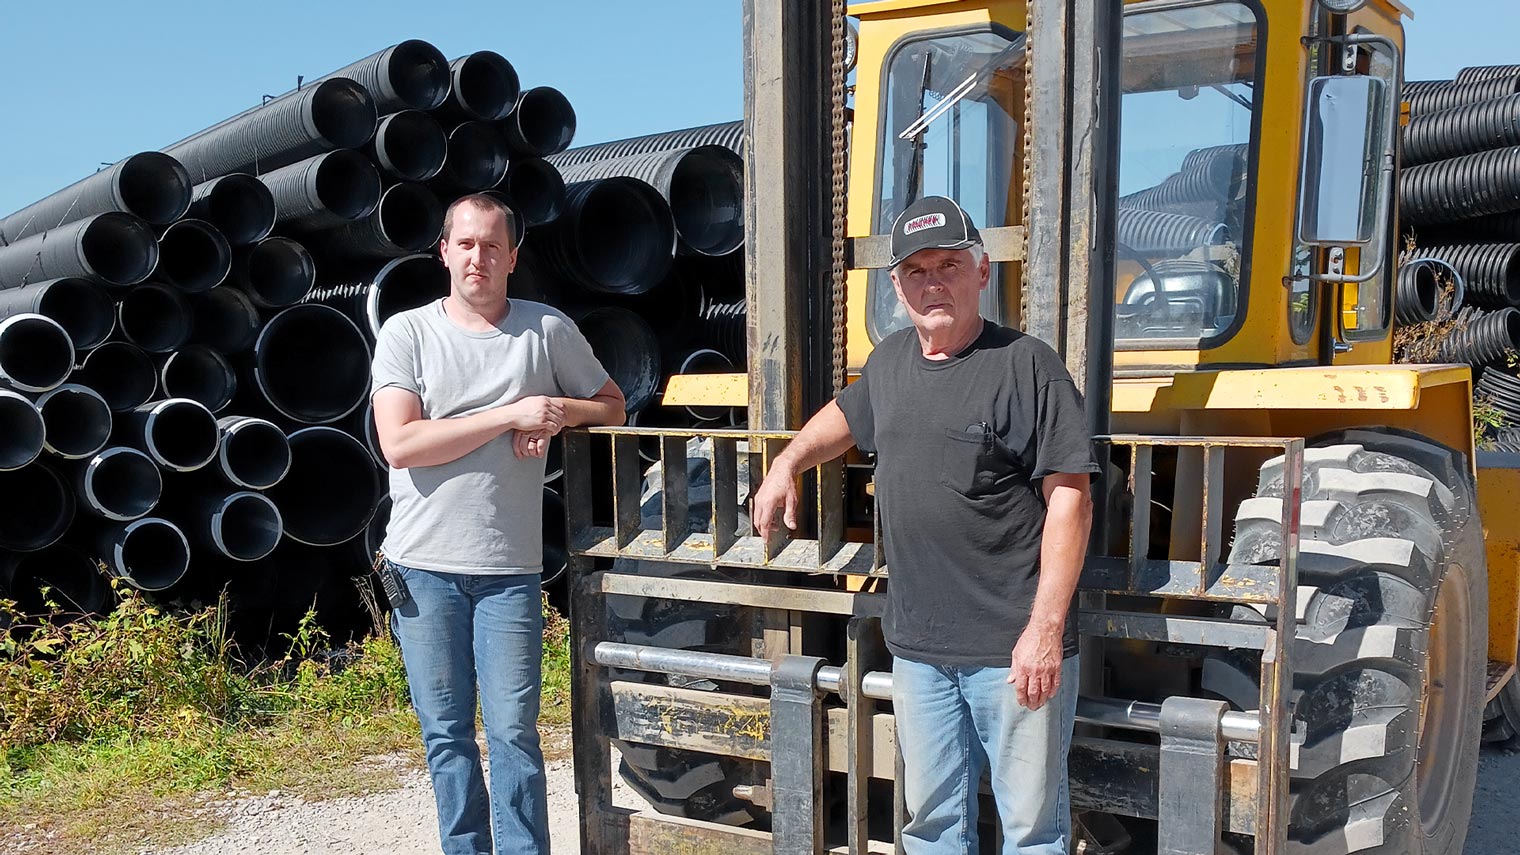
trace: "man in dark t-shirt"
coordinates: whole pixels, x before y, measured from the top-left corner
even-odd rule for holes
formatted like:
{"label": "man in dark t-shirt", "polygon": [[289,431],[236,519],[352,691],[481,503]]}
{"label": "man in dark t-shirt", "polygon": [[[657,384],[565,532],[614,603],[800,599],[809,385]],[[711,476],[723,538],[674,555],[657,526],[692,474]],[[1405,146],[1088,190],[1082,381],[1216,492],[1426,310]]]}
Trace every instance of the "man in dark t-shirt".
{"label": "man in dark t-shirt", "polygon": [[983,769],[989,770],[1007,854],[1064,855],[1071,840],[1066,762],[1076,705],[1076,647],[1071,600],[1084,558],[1091,516],[1090,479],[1097,471],[1080,396],[1056,352],[1038,340],[979,317],[979,298],[991,271],[978,233],[965,212],[949,198],[927,196],[904,211],[893,223],[891,279],[914,327],[890,335],[875,348],[859,379],[815,415],[775,462],[755,496],[753,518],[762,535],[783,523],[795,529],[796,475],[855,446],[877,455],[876,494],[889,576],[885,639],[894,657],[894,711],[905,771],[904,790],[910,817],[902,833],[907,855],[977,851],[976,795]]}

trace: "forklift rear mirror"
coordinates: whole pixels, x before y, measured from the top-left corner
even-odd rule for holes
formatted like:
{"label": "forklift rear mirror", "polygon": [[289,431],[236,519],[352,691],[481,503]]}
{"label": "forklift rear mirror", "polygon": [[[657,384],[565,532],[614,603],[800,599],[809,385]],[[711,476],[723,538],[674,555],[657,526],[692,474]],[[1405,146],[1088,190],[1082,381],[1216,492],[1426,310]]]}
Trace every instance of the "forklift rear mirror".
{"label": "forklift rear mirror", "polygon": [[1359,75],[1315,78],[1311,83],[1306,111],[1307,136],[1304,151],[1299,218],[1299,241],[1305,245],[1334,246],[1367,245],[1375,236],[1380,200],[1379,181],[1389,128],[1388,86],[1379,78]]}

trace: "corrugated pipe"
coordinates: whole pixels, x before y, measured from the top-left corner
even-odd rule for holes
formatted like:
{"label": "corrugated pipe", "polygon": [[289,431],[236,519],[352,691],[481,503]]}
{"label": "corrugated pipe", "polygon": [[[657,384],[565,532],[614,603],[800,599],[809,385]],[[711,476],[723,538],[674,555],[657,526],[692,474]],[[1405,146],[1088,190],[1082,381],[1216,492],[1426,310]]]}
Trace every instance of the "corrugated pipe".
{"label": "corrugated pipe", "polygon": [[33,462],[41,453],[45,439],[45,427],[42,416],[31,400],[18,393],[7,390],[0,390],[0,472],[17,470]]}
{"label": "corrugated pipe", "polygon": [[[55,544],[39,551],[0,556],[0,590],[7,590],[23,614],[41,614],[48,609],[47,600],[52,600],[74,614],[97,614],[105,611],[110,600],[109,588],[94,559],[79,550],[65,544]],[[48,589],[47,599],[42,596],[42,588]]]}
{"label": "corrugated pipe", "polygon": [[230,287],[220,287],[188,297],[192,317],[190,342],[208,346],[224,354],[239,354],[252,346],[262,325],[256,306],[244,292]]}
{"label": "corrugated pipe", "polygon": [[308,298],[309,303],[320,304],[337,310],[356,323],[370,339],[374,339],[383,323],[397,313],[421,306],[448,295],[450,287],[448,272],[437,256],[425,253],[416,253],[386,262],[376,270],[351,282],[333,284],[316,289]]}
{"label": "corrugated pipe", "polygon": [[1511,95],[1502,98],[1463,105],[1447,110],[1423,114],[1413,119],[1404,130],[1403,162],[1407,167],[1505,147],[1520,146],[1520,95]]}
{"label": "corrugated pipe", "polygon": [[1434,259],[1420,259],[1401,264],[1399,268],[1395,296],[1395,315],[1399,324],[1410,325],[1435,321],[1440,314],[1441,306],[1441,287],[1437,277],[1443,268],[1450,270],[1449,265]]}
{"label": "corrugated pipe", "polygon": [[1480,244],[1419,247],[1419,255],[1435,258],[1450,264],[1460,275],[1465,285],[1465,301],[1471,305],[1489,307],[1520,306],[1520,244]]}
{"label": "corrugated pipe", "polygon": [[358,440],[337,428],[315,427],[296,431],[289,436],[292,462],[288,475],[268,493],[283,514],[287,536],[300,543],[316,546],[333,546],[347,541],[363,532],[373,516],[382,493],[379,471],[369,453]]}
{"label": "corrugated pipe", "polygon": [[189,544],[182,531],[170,521],[159,518],[145,517],[127,523],[102,526],[93,540],[98,556],[112,576],[139,590],[152,592],[167,589],[182,579],[188,570],[190,557]]}
{"label": "corrugated pipe", "polygon": [[215,416],[200,402],[182,398],[169,398],[141,405],[121,415],[118,422],[117,440],[119,444],[128,445],[143,451],[163,468],[178,472],[187,472],[199,469],[215,458],[218,446],[218,431]]}
{"label": "corrugated pipe", "polygon": [[1465,363],[1476,367],[1505,364],[1508,359],[1520,354],[1520,310],[1508,307],[1488,312],[1469,308],[1457,316],[1457,325],[1438,350],[1439,361]]}
{"label": "corrugated pipe", "polygon": [[419,183],[404,182],[393,185],[385,190],[375,211],[362,219],[331,230],[314,233],[311,239],[314,245],[319,245],[327,256],[346,259],[367,259],[396,257],[436,247],[442,233],[444,207],[431,190]]}
{"label": "corrugated pipe", "polygon": [[[1513,369],[1503,366],[1491,366],[1482,371],[1475,386],[1476,397],[1488,400],[1497,406],[1513,420],[1520,419],[1520,377],[1516,377]],[[1507,438],[1512,442],[1517,442],[1511,433]]]}
{"label": "corrugated pipe", "polygon": [[739,120],[653,134],[574,148],[549,158],[550,162],[562,169],[571,165],[649,152],[708,145],[720,145],[742,155],[742,144],[745,122]]}
{"label": "corrugated pipe", "polygon": [[307,304],[284,309],[266,324],[254,346],[251,361],[253,388],[280,414],[299,423],[317,424],[330,423],[346,416],[367,399],[371,353],[359,328],[339,311],[323,305]]}
{"label": "corrugated pipe", "polygon": [[1455,78],[1457,83],[1467,83],[1498,78],[1513,77],[1520,77],[1520,65],[1504,65],[1470,66],[1460,70]]}
{"label": "corrugated pipe", "polygon": [[234,415],[218,419],[218,449],[215,465],[222,478],[233,486],[254,490],[268,489],[281,481],[289,471],[291,464],[291,453],[288,437],[278,426],[264,419]]}
{"label": "corrugated pipe", "polygon": [[349,78],[364,86],[371,93],[378,113],[385,114],[404,109],[431,110],[443,104],[448,95],[451,83],[448,61],[436,47],[423,40],[409,39],[345,66],[319,79],[323,81],[334,78]]}
{"label": "corrugated pipe", "polygon": [[1180,170],[1153,187],[1122,197],[1120,201],[1123,207],[1155,209],[1198,202],[1221,206],[1239,198],[1246,179],[1248,150],[1246,146],[1237,144],[1194,150],[1186,156]]}
{"label": "corrugated pipe", "polygon": [[263,494],[251,491],[228,491],[202,479],[192,478],[190,483],[173,485],[175,517],[193,544],[211,553],[242,562],[258,560],[269,555],[279,543],[284,527],[281,513],[274,503]]}
{"label": "corrugated pipe", "polygon": [[561,213],[565,199],[565,182],[558,169],[542,158],[519,157],[510,160],[505,175],[495,189],[504,194],[505,200],[524,228],[542,226],[555,220]]}
{"label": "corrugated pipe", "polygon": [[650,184],[666,199],[673,216],[682,252],[704,255],[724,255],[742,245],[744,237],[743,208],[743,164],[738,155],[721,146],[707,146],[641,154],[565,167],[562,172],[565,182],[575,182],[616,177],[637,178]]}
{"label": "corrugated pipe", "polygon": [[1409,103],[1412,116],[1420,116],[1468,104],[1500,98],[1520,92],[1520,76],[1508,76],[1463,83],[1451,81],[1418,81],[1416,86],[1406,83],[1402,90],[1405,100]]}
{"label": "corrugated pipe", "polygon": [[1419,243],[1428,244],[1499,243],[1520,243],[1520,210],[1507,213],[1491,215],[1458,221],[1447,225],[1419,228],[1414,234]]}
{"label": "corrugated pipe", "polygon": [[442,119],[456,122],[469,120],[498,121],[507,117],[516,105],[521,93],[519,76],[511,63],[495,51],[484,50],[456,58],[450,64],[451,87],[447,100],[435,111]]}
{"label": "corrugated pipe", "polygon": [[597,358],[625,395],[627,412],[640,411],[654,399],[661,376],[660,340],[648,323],[631,310],[613,306],[601,306],[575,312],[572,316],[582,333],[590,343]]}
{"label": "corrugated pipe", "polygon": [[73,380],[96,390],[105,400],[114,413],[126,412],[151,401],[157,391],[157,373],[152,361],[143,350],[127,342],[113,341],[104,343],[87,354],[83,363],[73,375]]}
{"label": "corrugated pipe", "polygon": [[1520,147],[1510,147],[1412,167],[1403,171],[1400,183],[1401,211],[1406,225],[1414,226],[1448,224],[1471,218],[1520,210]]}
{"label": "corrugated pipe", "polygon": [[436,176],[442,167],[447,153],[447,137],[443,129],[435,119],[427,114],[416,110],[404,110],[384,117],[380,122],[368,149],[376,165],[385,176],[394,180],[409,181],[423,181]]}
{"label": "corrugated pipe", "polygon": [[567,98],[554,87],[541,86],[523,92],[511,112],[501,123],[507,145],[515,156],[548,157],[565,151],[572,142],[577,124],[575,111]]}
{"label": "corrugated pipe", "polygon": [[27,552],[44,549],[59,540],[73,522],[76,512],[74,497],[66,481],[52,468],[40,462],[34,462],[18,469],[0,472],[0,549]]}
{"label": "corrugated pipe", "polygon": [[150,353],[166,353],[182,346],[188,339],[192,323],[188,302],[178,290],[164,284],[150,283],[133,288],[122,296],[118,303],[118,324],[120,335],[130,342]]}
{"label": "corrugated pipe", "polygon": [[496,126],[482,122],[464,122],[449,132],[446,157],[442,169],[429,184],[442,196],[457,196],[489,189],[500,183],[507,169],[508,155],[506,143]]}
{"label": "corrugated pipe", "polygon": [[96,516],[109,520],[125,522],[143,517],[157,506],[162,494],[163,482],[159,468],[152,459],[137,449],[124,446],[115,446],[103,450],[75,468],[73,475],[74,487],[84,509]]}
{"label": "corrugated pipe", "polygon": [[371,93],[353,79],[333,78],[314,82],[234,116],[162,149],[182,162],[196,184],[233,173],[260,175],[327,151],[360,147],[372,137],[379,117]]}
{"label": "corrugated pipe", "polygon": [[320,155],[263,175],[261,179],[269,188],[276,204],[278,224],[286,229],[315,230],[337,226],[362,218],[374,211],[380,197],[381,185],[378,173],[368,159],[361,154],[350,150],[340,150]]}
{"label": "corrugated pipe", "polygon": [[0,292],[0,320],[23,312],[43,315],[57,322],[68,334],[77,352],[84,352],[99,345],[109,337],[115,326],[115,304],[101,285],[79,277],[45,281]]}
{"label": "corrugated pipe", "polygon": [[183,219],[167,227],[159,238],[159,259],[152,277],[172,285],[187,293],[195,293],[208,290],[222,283],[228,275],[231,267],[231,249],[229,243],[216,227],[203,220]]}
{"label": "corrugated pipe", "polygon": [[75,350],[67,331],[56,321],[40,314],[21,313],[0,320],[0,386],[24,393],[41,393],[57,387],[67,379],[75,364]]}
{"label": "corrugated pipe", "polygon": [[746,301],[741,299],[727,302],[708,302],[701,311],[700,323],[703,329],[702,339],[729,358],[734,365],[747,365],[747,337],[746,328],[747,308]]}
{"label": "corrugated pipe", "polygon": [[158,239],[147,223],[131,214],[112,212],[88,217],[0,248],[0,290],[57,278],[84,277],[112,286],[129,286],[141,282],[151,274],[158,261]]}
{"label": "corrugated pipe", "polygon": [[1135,252],[1147,255],[1181,255],[1205,246],[1223,245],[1229,242],[1229,231],[1226,225],[1180,214],[1120,207],[1118,211],[1118,241]]}
{"label": "corrugated pipe", "polygon": [[231,246],[238,247],[253,244],[269,235],[275,223],[276,212],[273,198],[266,185],[255,177],[245,173],[235,173],[215,178],[194,186],[188,217],[208,221],[219,230]]}
{"label": "corrugated pipe", "polygon": [[45,424],[44,448],[56,457],[73,460],[91,457],[107,446],[112,432],[112,413],[106,401],[94,390],[78,383],[67,383],[38,395],[35,402]]}
{"label": "corrugated pipe", "polygon": [[311,290],[315,283],[316,267],[310,254],[303,245],[296,241],[285,237],[270,237],[235,253],[229,281],[243,291],[256,306],[266,309],[283,308],[300,302]]}
{"label": "corrugated pipe", "polygon": [[16,242],[30,236],[97,214],[109,212],[127,212],[153,225],[167,225],[185,214],[191,200],[191,181],[184,167],[172,157],[156,152],[144,152],[130,156],[0,220],[0,245]]}
{"label": "corrugated pipe", "polygon": [[544,230],[543,252],[557,268],[587,290],[608,294],[634,295],[653,289],[669,271],[675,246],[675,226],[668,204],[653,187],[639,179],[612,178],[568,184],[565,207],[560,217]]}
{"label": "corrugated pipe", "polygon": [[205,345],[188,345],[172,353],[164,360],[160,373],[160,387],[164,395],[173,398],[186,398],[200,403],[213,413],[219,413],[231,404],[237,389],[237,377],[233,366],[222,354]]}

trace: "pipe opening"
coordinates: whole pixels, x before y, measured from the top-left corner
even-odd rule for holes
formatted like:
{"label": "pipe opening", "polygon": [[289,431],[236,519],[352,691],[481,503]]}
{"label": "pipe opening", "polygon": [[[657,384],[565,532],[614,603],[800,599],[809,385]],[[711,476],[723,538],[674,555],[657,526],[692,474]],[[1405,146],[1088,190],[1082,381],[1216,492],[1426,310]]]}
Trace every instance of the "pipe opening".
{"label": "pipe opening", "polygon": [[86,501],[96,512],[113,520],[128,521],[142,517],[154,509],[161,497],[162,479],[158,466],[146,455],[132,448],[116,447],[106,450],[95,457],[85,469],[83,494]]}
{"label": "pipe opening", "polygon": [[617,294],[638,294],[653,288],[669,269],[674,241],[674,229],[667,204],[651,186],[634,179],[606,179],[595,183],[584,202],[574,228],[575,247],[568,248],[578,256],[592,280],[604,291]]}
{"label": "pipe opening", "polygon": [[89,350],[103,343],[115,327],[115,303],[103,288],[90,280],[69,278],[59,280],[48,286],[38,303],[38,312],[58,322],[69,335],[77,351]]}
{"label": "pipe opening", "polygon": [[459,186],[472,191],[483,190],[497,185],[506,173],[508,161],[506,148],[500,135],[492,126],[479,122],[466,122],[457,127],[450,135],[447,155],[444,168],[450,179]]}
{"label": "pipe opening", "polygon": [[543,482],[547,485],[559,479],[563,474],[563,459],[562,440],[556,434],[550,441],[545,457],[545,470]]}
{"label": "pipe opening", "polygon": [[158,263],[159,251],[156,238],[146,224],[132,216],[124,214],[103,214],[96,217],[84,228],[80,237],[80,250],[87,267],[108,284],[122,286],[133,285],[147,278]]}
{"label": "pipe opening", "polygon": [[206,346],[189,346],[172,353],[164,363],[161,374],[161,386],[165,395],[172,398],[185,398],[198,402],[214,413],[223,409],[231,403],[236,391],[236,375],[232,366],[221,354]]}
{"label": "pipe opening", "polygon": [[564,204],[565,184],[559,172],[552,164],[540,158],[520,158],[511,161],[501,187],[509,199],[509,205],[526,226],[539,226],[553,221],[559,216]]}
{"label": "pipe opening", "polygon": [[287,309],[267,323],[255,347],[255,377],[262,395],[279,413],[297,421],[320,424],[336,420],[350,413],[366,399],[369,379],[370,355],[365,339],[356,325],[337,310],[322,305],[308,304]]}
{"label": "pipe opening", "polygon": [[[733,362],[725,355],[713,349],[697,350],[686,356],[677,370],[677,374],[722,374],[733,373],[735,369]],[[708,423],[728,419],[732,414],[732,408],[713,406],[687,406],[686,411],[695,421]]]}
{"label": "pipe opening", "polygon": [[536,87],[522,94],[514,111],[515,121],[511,121],[512,141],[529,155],[545,157],[567,150],[573,139],[577,122],[572,105],[560,91],[551,87]]}
{"label": "pipe opening", "polygon": [[113,540],[110,561],[116,572],[132,586],[145,591],[154,591],[166,589],[182,579],[189,566],[189,546],[183,533],[169,521],[147,517],[130,523]]}
{"label": "pipe opening", "polygon": [[170,399],[158,404],[147,417],[143,430],[147,453],[162,465],[176,471],[193,471],[207,464],[215,457],[218,447],[218,431],[215,419],[206,407],[194,401],[185,399]]}
{"label": "pipe opening", "polygon": [[682,158],[673,172],[670,185],[670,205],[677,229],[684,243],[693,250],[704,255],[724,255],[741,246],[744,237],[742,164],[736,154],[717,146],[708,146],[695,149]]}
{"label": "pipe opening", "polygon": [[154,225],[165,225],[173,222],[185,214],[190,204],[192,189],[188,173],[177,160],[160,152],[142,152],[131,156],[124,161],[118,175],[118,186],[124,210]]}
{"label": "pipe opening", "polygon": [[1434,267],[1429,264],[1416,264],[1414,267],[1412,296],[1414,297],[1421,317],[1427,320],[1435,319],[1439,310],[1440,288]]}
{"label": "pipe opening", "polygon": [[125,342],[108,342],[88,353],[76,377],[81,383],[93,389],[103,397],[113,413],[131,410],[151,400],[157,388],[157,374],[153,363],[140,348]]}
{"label": "pipe opening", "polygon": [[244,174],[233,174],[220,178],[210,191],[205,201],[204,218],[221,230],[229,244],[241,246],[252,244],[266,237],[272,231],[276,218],[276,208],[271,192],[265,184],[252,176]]}
{"label": "pipe opening", "polygon": [[360,408],[360,417],[358,434],[378,466],[387,469],[389,465],[383,453],[374,419],[373,406],[366,405]]}
{"label": "pipe opening", "polygon": [[[97,614],[103,612],[109,600],[109,587],[93,559],[70,546],[55,544],[42,550],[16,555],[9,576],[9,596],[16,598],[19,611],[25,614],[41,614],[48,610],[48,598],[67,611],[76,614]],[[41,595],[44,587],[50,589],[46,599]]]}
{"label": "pipe opening", "polygon": [[71,490],[54,470],[40,463],[35,463],[20,469],[0,473],[0,548],[24,552],[39,550],[57,541],[73,521],[75,506]]}
{"label": "pipe opening", "polygon": [[290,306],[308,295],[315,283],[315,264],[309,252],[300,243],[287,238],[275,237],[266,239],[253,247],[243,259],[244,274],[241,278],[251,297],[263,306],[276,308]]}
{"label": "pipe opening", "polygon": [[292,464],[289,474],[269,492],[285,519],[286,534],[293,540],[313,546],[329,546],[345,542],[365,530],[379,501],[381,490],[378,472],[368,451],[354,438],[334,428],[306,428],[290,435]]}
{"label": "pipe opening", "polygon": [[188,304],[179,292],[167,286],[154,283],[135,287],[121,298],[118,308],[118,319],[122,335],[147,352],[160,353],[171,351],[183,345],[190,335],[191,319]]}
{"label": "pipe opening", "polygon": [[362,155],[349,151],[329,153],[316,167],[315,186],[317,198],[326,210],[347,220],[357,220],[373,212],[378,204],[380,194],[378,177],[374,169]]}
{"label": "pipe opening", "polygon": [[591,344],[594,353],[625,395],[627,412],[640,411],[654,399],[661,374],[659,339],[648,324],[634,312],[617,307],[600,307],[589,311],[579,317],[576,322],[584,336]]}
{"label": "pipe opening", "polygon": [[448,138],[437,121],[421,111],[409,110],[391,115],[384,120],[376,136],[376,156],[382,167],[399,178],[409,181],[422,181],[436,176],[444,164],[448,148]]}
{"label": "pipe opening", "polygon": [[350,149],[363,145],[373,135],[378,117],[373,99],[363,86],[347,78],[331,78],[320,82],[311,102],[311,119],[320,135],[338,149]]}
{"label": "pipe opening", "polygon": [[183,220],[168,227],[160,239],[160,260],[157,273],[171,284],[188,293],[205,291],[218,285],[227,277],[231,264],[231,250],[226,238],[211,224],[198,220]]}
{"label": "pipe opening", "polygon": [[18,394],[0,390],[0,471],[16,470],[34,461],[43,449],[45,440],[45,423],[41,415],[31,401]]}
{"label": "pipe opening", "polygon": [[242,492],[229,495],[211,517],[211,537],[218,551],[230,558],[241,561],[257,560],[270,554],[278,544],[283,531],[281,515],[275,505],[265,496],[251,492]]}
{"label": "pipe opening", "polygon": [[375,513],[366,527],[364,537],[365,561],[373,561],[375,554],[381,550],[392,509],[392,500],[389,495],[383,495],[376,508]]}
{"label": "pipe opening", "polygon": [[240,486],[257,490],[268,489],[286,476],[291,464],[291,451],[287,435],[273,423],[260,419],[247,418],[239,420],[223,431],[219,445],[218,456],[220,468],[228,480]]}
{"label": "pipe opening", "polygon": [[409,252],[415,252],[431,248],[439,242],[443,224],[444,208],[435,195],[425,187],[417,184],[402,183],[391,187],[382,197],[378,210],[379,226],[386,239],[396,246]]}
{"label": "pipe opening", "polygon": [[79,459],[93,455],[104,448],[110,437],[112,426],[111,412],[105,400],[91,388],[77,384],[64,384],[38,397],[37,406],[45,424],[45,446],[50,452],[67,459]]}
{"label": "pipe opening", "polygon": [[440,106],[448,95],[451,83],[449,66],[445,57],[432,45],[422,40],[407,40],[395,46],[385,61],[387,79],[397,96],[409,106],[421,110],[430,110]]}
{"label": "pipe opening", "polygon": [[0,322],[0,377],[18,390],[26,392],[42,392],[57,386],[67,378],[73,367],[75,354],[72,342],[64,328],[55,321],[40,315],[26,314],[13,316]]}
{"label": "pipe opening", "polygon": [[545,487],[542,492],[542,546],[543,560],[541,584],[546,586],[558,581],[567,569],[569,557],[566,545],[565,516],[565,506],[563,500],[556,491]]}
{"label": "pipe opening", "polygon": [[371,334],[377,337],[380,328],[386,320],[398,313],[425,305],[448,295],[450,287],[448,270],[437,257],[426,254],[415,254],[391,261],[378,272],[366,296],[366,318]]}
{"label": "pipe opening", "polygon": [[453,75],[453,94],[459,105],[474,118],[485,121],[495,121],[505,118],[515,105],[521,92],[519,77],[511,63],[494,51],[479,51],[457,60]]}
{"label": "pipe opening", "polygon": [[193,297],[191,301],[192,317],[192,339],[228,354],[241,352],[252,346],[258,334],[260,322],[256,308],[245,294],[232,288],[219,287]]}

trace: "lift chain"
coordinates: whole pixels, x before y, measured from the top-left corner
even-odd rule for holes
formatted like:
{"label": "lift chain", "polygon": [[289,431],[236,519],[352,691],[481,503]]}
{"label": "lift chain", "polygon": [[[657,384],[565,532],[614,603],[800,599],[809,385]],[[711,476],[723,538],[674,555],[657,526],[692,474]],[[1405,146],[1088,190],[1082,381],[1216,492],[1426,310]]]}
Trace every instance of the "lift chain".
{"label": "lift chain", "polygon": [[830,109],[832,202],[831,239],[832,334],[832,388],[835,395],[844,388],[846,377],[846,354],[845,341],[846,299],[845,292],[846,276],[845,227],[846,205],[845,87],[846,77],[845,59],[847,31],[846,0],[832,0],[831,29],[831,94]]}

